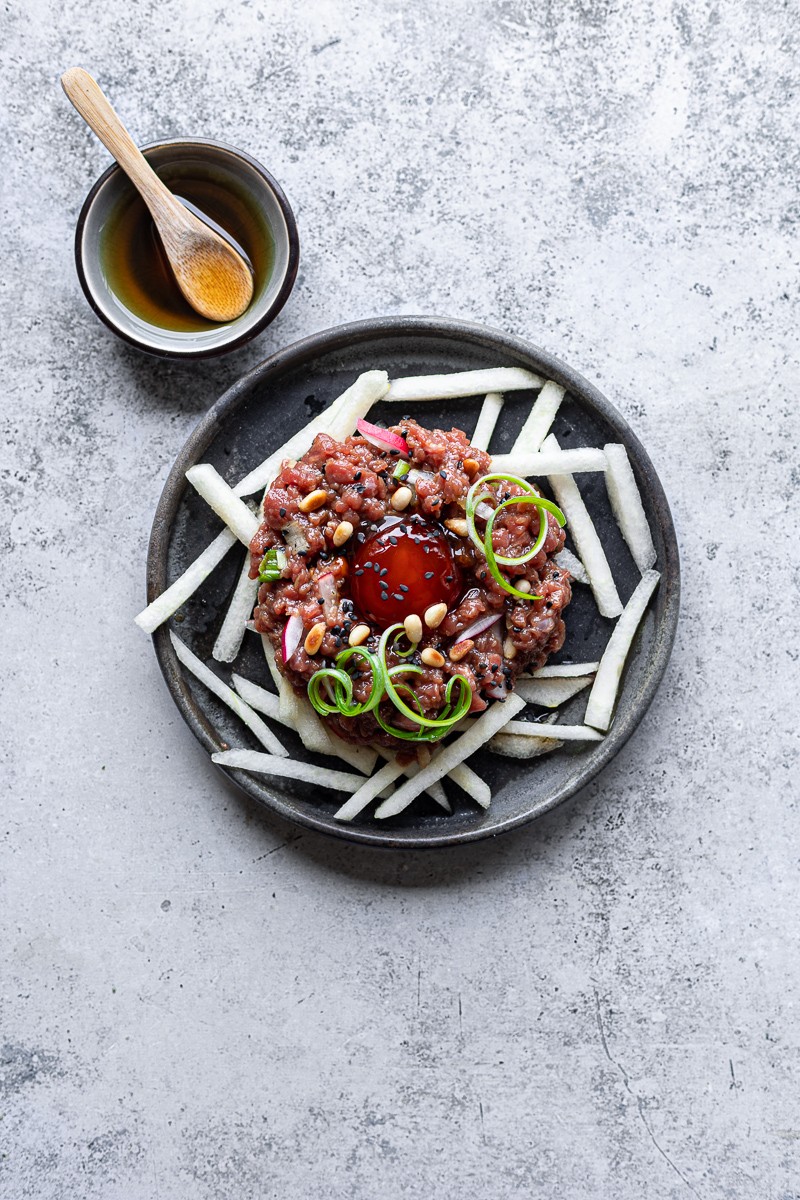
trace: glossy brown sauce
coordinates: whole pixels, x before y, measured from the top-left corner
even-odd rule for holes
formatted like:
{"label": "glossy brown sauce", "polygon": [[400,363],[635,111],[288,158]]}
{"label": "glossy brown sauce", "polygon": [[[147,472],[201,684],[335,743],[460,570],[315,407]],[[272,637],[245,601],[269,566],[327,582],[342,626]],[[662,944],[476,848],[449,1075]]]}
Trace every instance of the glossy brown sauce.
{"label": "glossy brown sauce", "polygon": [[[179,332],[199,332],[214,328],[216,324],[197,313],[184,298],[175,280],[155,226],[144,203],[137,194],[131,193],[113,210],[102,231],[100,246],[101,266],[109,287],[127,309],[152,326]],[[274,243],[267,224],[247,198],[217,180],[187,176],[172,180],[165,176],[165,181],[177,197],[192,211],[229,242],[250,264],[254,277],[254,299],[259,294],[270,275],[274,261]]]}

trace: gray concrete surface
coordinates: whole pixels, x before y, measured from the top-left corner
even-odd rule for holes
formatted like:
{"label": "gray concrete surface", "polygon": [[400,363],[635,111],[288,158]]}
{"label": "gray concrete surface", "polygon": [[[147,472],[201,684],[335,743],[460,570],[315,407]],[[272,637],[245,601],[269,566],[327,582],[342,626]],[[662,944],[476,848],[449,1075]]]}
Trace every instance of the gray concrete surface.
{"label": "gray concrete surface", "polygon": [[[798,611],[797,130],[800,107],[796,6],[767,2],[638,4],[362,0],[361,4],[111,0],[103,5],[12,0],[1,15],[4,68],[2,354],[4,616],[0,1193],[5,1200],[170,1200],[459,1198],[786,1200],[800,1196],[797,760]],[[635,425],[668,486],[682,545],[686,600],[673,662],[651,713],[617,760],[581,797],[525,831],[462,851],[388,857],[315,838],[263,816],[213,775],[163,687],[149,642],[130,622],[141,603],[149,521],[173,454],[222,387],[270,351],[320,327],[379,313],[436,312],[488,322],[543,343],[594,379]],[[297,289],[283,315],[252,348],[213,365],[159,365],[114,341],[82,300],[70,247],[80,201],[108,158],[59,93],[59,71],[78,63],[95,71],[140,139],[200,132],[248,148],[283,181],[301,223],[303,258]]]}

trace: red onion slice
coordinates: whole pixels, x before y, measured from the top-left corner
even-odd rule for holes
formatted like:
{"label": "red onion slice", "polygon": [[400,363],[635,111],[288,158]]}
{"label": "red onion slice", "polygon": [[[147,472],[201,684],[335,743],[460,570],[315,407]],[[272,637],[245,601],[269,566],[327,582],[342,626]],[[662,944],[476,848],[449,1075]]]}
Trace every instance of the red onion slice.
{"label": "red onion slice", "polygon": [[298,614],[293,614],[288,620],[283,630],[282,643],[282,654],[284,665],[291,658],[301,641],[303,632],[303,624],[302,620]]}
{"label": "red onion slice", "polygon": [[370,423],[360,418],[357,422],[357,429],[359,434],[372,445],[383,451],[396,451],[405,456],[409,455],[410,451],[407,443],[403,437],[388,430]]}
{"label": "red onion slice", "polygon": [[489,614],[478,619],[466,628],[458,635],[454,645],[475,637],[500,621],[502,614]]}

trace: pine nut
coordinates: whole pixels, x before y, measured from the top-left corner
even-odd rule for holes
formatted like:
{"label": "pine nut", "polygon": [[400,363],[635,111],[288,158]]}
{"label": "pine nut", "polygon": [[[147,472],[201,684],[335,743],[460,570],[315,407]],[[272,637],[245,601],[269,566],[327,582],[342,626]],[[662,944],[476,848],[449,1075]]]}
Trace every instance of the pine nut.
{"label": "pine nut", "polygon": [[391,496],[391,506],[397,511],[402,511],[409,505],[413,497],[411,489],[406,486],[402,486]]}
{"label": "pine nut", "polygon": [[517,656],[517,650],[511,638],[506,638],[503,644],[503,652],[505,659],[512,660]]}
{"label": "pine nut", "polygon": [[423,633],[422,621],[417,614],[410,614],[405,618],[404,623],[405,632],[410,642],[415,644],[421,641]]}
{"label": "pine nut", "polygon": [[350,633],[348,640],[350,646],[355,646],[363,644],[368,638],[371,632],[370,627],[366,624],[359,624],[354,627]]}
{"label": "pine nut", "polygon": [[523,579],[513,585],[517,587],[518,591],[525,593],[530,593],[532,589],[532,586],[529,580]]}
{"label": "pine nut", "polygon": [[431,606],[426,610],[424,616],[425,624],[430,628],[435,628],[439,626],[447,615],[447,605],[442,603]]}
{"label": "pine nut", "polygon": [[464,658],[469,651],[474,648],[474,639],[466,639],[455,644],[449,651],[449,657],[452,662],[457,662]]}
{"label": "pine nut", "polygon": [[325,621],[318,621],[311,629],[305,638],[304,645],[305,652],[310,656],[315,655],[320,648],[327,629]]}
{"label": "pine nut", "polygon": [[453,518],[445,521],[445,527],[460,537],[468,537],[468,525],[466,520],[462,518]]}
{"label": "pine nut", "polygon": [[342,520],[336,528],[333,535],[333,543],[337,548],[345,544],[353,534],[354,528],[351,522]]}
{"label": "pine nut", "polygon": [[463,467],[465,472],[470,475],[477,473],[479,469],[479,463],[475,460],[471,458],[468,458],[463,461]]}
{"label": "pine nut", "polygon": [[432,647],[426,647],[421,653],[421,661],[426,665],[431,667],[440,668],[445,665],[445,658],[440,652]]}
{"label": "pine nut", "polygon": [[298,501],[298,507],[301,512],[306,514],[316,510],[326,503],[328,496],[327,492],[323,489],[316,489]]}

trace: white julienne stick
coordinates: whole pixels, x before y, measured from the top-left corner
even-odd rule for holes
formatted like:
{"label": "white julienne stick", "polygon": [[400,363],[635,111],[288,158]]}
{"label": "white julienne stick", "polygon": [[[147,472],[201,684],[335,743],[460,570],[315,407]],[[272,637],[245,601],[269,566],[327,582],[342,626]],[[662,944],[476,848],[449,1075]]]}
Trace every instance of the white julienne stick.
{"label": "white julienne stick", "polygon": [[[548,480],[558,503],[566,518],[567,525],[590,580],[590,585],[601,616],[612,618],[622,613],[622,605],[610,567],[593,522],[572,474],[548,474]],[[557,439],[551,434],[544,443],[543,450],[560,450]]]}
{"label": "white julienne stick", "polygon": [[546,679],[518,679],[515,685],[515,689],[528,704],[535,704],[543,707],[556,708],[589,686],[593,681],[593,676],[589,675],[583,677]]}
{"label": "white julienne stick", "polygon": [[230,529],[225,527],[181,576],[134,618],[136,624],[145,632],[151,634],[183,604],[188,600],[237,541],[236,537]]}
{"label": "white julienne stick", "polygon": [[461,762],[452,768],[448,773],[448,777],[465,791],[482,809],[488,809],[491,801],[491,789],[480,776],[465,763]]}
{"label": "white julienne stick", "polygon": [[584,719],[587,725],[606,731],[610,726],[615,702],[625,662],[634,637],[651,597],[660,579],[659,572],[651,570],[645,572],[616,624],[599,664],[594,684],[590,694]]}
{"label": "white julienne stick", "polygon": [[470,445],[474,448],[487,451],[504,403],[504,396],[498,392],[489,392],[486,396],[480,411],[473,435],[470,440]]}
{"label": "white julienne stick", "polygon": [[[404,767],[395,760],[389,762],[367,781],[363,783],[350,799],[334,814],[335,819],[345,821],[351,820],[356,816],[377,796],[383,791],[385,787],[394,782],[400,775],[404,774]],[[419,771],[415,777],[407,782],[415,786],[423,772]],[[426,789],[424,783],[415,789],[414,795]]]}
{"label": "white julienne stick", "polygon": [[251,558],[247,549],[237,584],[226,615],[212,651],[212,657],[217,661],[230,663],[235,659],[240,650],[245,631],[245,625],[252,615],[260,585],[258,578],[251,579],[249,575]]}
{"label": "white julienne stick", "polygon": [[482,394],[540,388],[544,382],[540,376],[522,368],[491,368],[478,370],[439,375],[406,377],[393,380],[383,400],[390,402],[424,401],[476,396]]}
{"label": "white julienne stick", "polygon": [[543,679],[568,678],[594,674],[598,670],[599,661],[573,664],[557,664],[547,665],[533,672],[532,677],[536,679]]}
{"label": "white julienne stick", "polygon": [[515,474],[522,477],[542,477],[554,474],[567,474],[587,472],[600,472],[606,470],[606,458],[604,450],[589,447],[554,451],[549,452],[545,449],[535,453],[530,452],[517,454],[512,451],[507,454],[494,456],[492,460],[492,471],[507,474]]}
{"label": "white julienne stick", "polygon": [[222,682],[171,630],[170,639],[179,661],[203,684],[238,716],[265,747],[273,754],[283,757],[288,757],[288,752],[272,732],[255,712],[237,694],[234,690]]}
{"label": "white julienne stick", "polygon": [[[426,793],[441,807],[448,813],[452,813],[452,807],[441,783],[435,783],[426,789]],[[421,768],[419,762],[411,762],[404,767],[403,773],[410,778],[414,777]],[[382,758],[388,762],[393,762],[395,757],[390,750],[385,747],[379,747],[378,752]],[[381,796],[391,794],[391,784],[382,790]]]}
{"label": "white julienne stick", "polygon": [[263,652],[272,678],[278,693],[281,718],[282,722],[296,729],[296,719],[293,689],[278,667],[275,652],[269,639],[265,633],[261,635]]}
{"label": "white julienne stick", "polygon": [[564,743],[554,738],[546,738],[538,739],[521,737],[501,731],[492,738],[487,747],[491,752],[504,756],[519,759],[528,759],[545,755],[561,748]]}
{"label": "white julienne stick", "polygon": [[190,468],[186,473],[186,478],[215,512],[244,544],[247,548],[259,527],[258,519],[222,478],[210,463],[201,463]]}
{"label": "white julienne stick", "polygon": [[604,448],[608,465],[605,480],[610,503],[619,527],[637,566],[642,573],[653,567],[656,561],[656,552],[647,518],[625,446],[621,444],[607,444]]}
{"label": "white julienne stick", "polygon": [[211,755],[213,762],[219,765],[243,769],[254,772],[317,784],[337,791],[352,792],[362,784],[364,778],[359,775],[317,766],[294,760],[289,761],[256,751],[231,749]]}
{"label": "white julienne stick", "polygon": [[518,457],[522,455],[536,453],[550,430],[565,393],[566,389],[549,379],[542,388],[524,423],[510,452],[509,457]]}
{"label": "white julienne stick", "polygon": [[602,741],[604,735],[594,728],[578,725],[569,725],[534,723],[523,721],[509,721],[503,730],[504,734],[523,737],[581,741]]}
{"label": "white julienne stick", "polygon": [[395,815],[404,810],[427,784],[441,778],[477,750],[524,708],[525,703],[522,698],[512,693],[502,704],[497,703],[484,712],[463,735],[436,753],[429,764],[412,780],[407,781],[398,788],[389,799],[383,802],[375,812],[375,817],[381,819]]}

